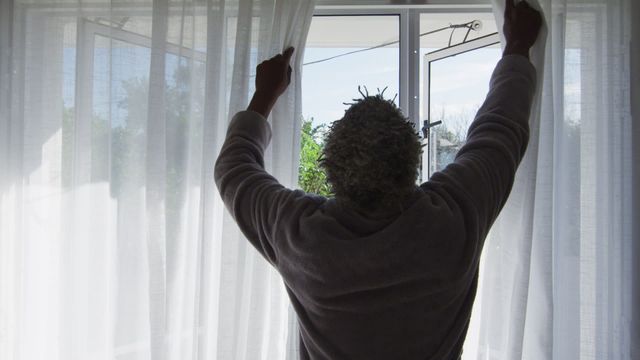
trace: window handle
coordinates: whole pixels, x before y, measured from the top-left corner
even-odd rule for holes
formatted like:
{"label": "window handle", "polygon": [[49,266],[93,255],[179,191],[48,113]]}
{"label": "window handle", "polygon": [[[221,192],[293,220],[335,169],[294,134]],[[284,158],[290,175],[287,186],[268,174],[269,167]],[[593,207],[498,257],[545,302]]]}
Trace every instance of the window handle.
{"label": "window handle", "polygon": [[429,132],[429,130],[433,127],[442,123],[442,121],[438,121],[432,122],[428,119],[423,121],[423,125],[422,130],[421,128],[423,134],[423,138],[428,138]]}

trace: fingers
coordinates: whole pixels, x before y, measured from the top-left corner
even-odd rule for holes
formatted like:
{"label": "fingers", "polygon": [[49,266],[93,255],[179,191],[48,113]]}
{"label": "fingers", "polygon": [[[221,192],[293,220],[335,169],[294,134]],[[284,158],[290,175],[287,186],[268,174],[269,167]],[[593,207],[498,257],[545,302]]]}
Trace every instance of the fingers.
{"label": "fingers", "polygon": [[294,51],[294,47],[290,47],[286,49],[283,54],[285,62],[288,64],[289,63]]}
{"label": "fingers", "polygon": [[269,59],[269,60],[278,61],[282,61],[287,64],[289,63],[294,51],[294,47],[288,47],[283,53],[279,54],[276,55]]}
{"label": "fingers", "polygon": [[515,7],[515,0],[505,0],[505,16],[509,15],[514,11]]}
{"label": "fingers", "polygon": [[523,0],[524,1],[520,1],[516,6],[516,8],[521,9],[532,9],[530,5],[527,2]]}
{"label": "fingers", "polygon": [[521,16],[525,16],[525,14],[531,14],[537,11],[532,7],[530,5],[526,0],[519,0],[516,5],[516,0],[505,0],[505,19],[514,22]]}

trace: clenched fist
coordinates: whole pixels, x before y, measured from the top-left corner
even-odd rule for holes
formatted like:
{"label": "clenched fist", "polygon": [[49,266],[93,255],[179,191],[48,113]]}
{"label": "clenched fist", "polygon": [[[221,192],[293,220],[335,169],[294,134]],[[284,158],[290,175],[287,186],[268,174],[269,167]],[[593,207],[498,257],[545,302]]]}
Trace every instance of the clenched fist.
{"label": "clenched fist", "polygon": [[514,0],[506,0],[506,4],[504,16],[504,25],[503,29],[506,41],[506,45],[504,55],[513,54],[520,54],[528,57],[530,49],[535,42],[541,27],[542,22],[542,18],[540,13],[534,9],[524,0],[514,4]]}
{"label": "clenched fist", "polygon": [[284,53],[277,55],[268,60],[264,61],[257,66],[256,83],[256,91],[272,94],[277,97],[281,95],[287,88],[290,82],[292,69],[289,63],[295,48],[291,47],[284,51]]}
{"label": "clenched fist", "polygon": [[294,51],[294,47],[290,47],[283,52],[257,65],[255,82],[256,88],[255,92],[248,109],[260,113],[265,117],[267,117],[279,97],[287,88],[290,83],[291,79],[292,68],[289,64]]}

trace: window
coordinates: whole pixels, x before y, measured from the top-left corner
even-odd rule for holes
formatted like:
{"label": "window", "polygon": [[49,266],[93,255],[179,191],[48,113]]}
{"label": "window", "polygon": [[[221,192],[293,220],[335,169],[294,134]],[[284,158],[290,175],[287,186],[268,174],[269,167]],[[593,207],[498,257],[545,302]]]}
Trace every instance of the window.
{"label": "window", "polygon": [[[152,39],[144,34],[126,31],[111,24],[82,19],[79,23],[78,59],[72,61],[78,68],[78,85],[76,98],[81,101],[76,109],[76,146],[86,146],[88,151],[79,153],[77,161],[90,163],[88,174],[74,174],[89,182],[107,184],[109,197],[117,200],[117,225],[113,227],[122,233],[118,234],[115,246],[121,268],[135,269],[143,252],[131,250],[139,244],[134,239],[143,236],[134,232],[128,233],[120,229],[139,229],[137,222],[144,205],[144,187],[151,183],[146,179],[148,136],[149,96],[151,89],[149,76],[152,57]],[[167,41],[165,45],[164,64],[164,99],[164,123],[166,127],[165,148],[172,150],[162,153],[166,183],[163,188],[166,205],[164,209],[165,218],[166,252],[176,253],[185,237],[180,235],[185,220],[184,205],[187,201],[190,179],[199,170],[190,163],[199,159],[200,144],[204,109],[205,53]],[[119,279],[119,301],[126,306],[138,306],[140,301],[136,292],[143,284],[138,276],[124,276]],[[135,351],[138,345],[133,342],[137,335],[137,329],[130,327],[119,327],[116,341],[119,351],[126,353]],[[167,267],[170,274],[178,266],[176,257],[167,257]],[[84,134],[89,134],[88,144],[83,145]],[[129,21],[133,25],[139,21]]]}
{"label": "window", "polygon": [[[425,181],[434,171],[440,170],[450,162],[464,141],[467,129],[487,94],[490,75],[501,55],[495,20],[489,6],[475,5],[467,8],[438,6],[394,9],[374,8],[320,7],[312,21],[307,41],[302,77],[303,89],[303,117],[315,126],[328,124],[342,117],[346,106],[342,104],[360,96],[357,85],[365,85],[370,94],[386,88],[385,97],[391,98],[397,94],[396,102],[410,120],[414,122],[417,131],[428,136],[424,141],[425,149],[419,182]],[[429,129],[428,133],[421,131],[426,124]]]}
{"label": "window", "polygon": [[[79,105],[77,119],[90,119],[91,124],[83,124],[91,129],[92,142],[91,157],[92,167],[91,180],[96,181],[111,179],[111,191],[114,196],[120,196],[123,190],[121,177],[142,178],[143,173],[137,174],[132,170],[143,171],[144,159],[135,157],[145,153],[143,139],[139,136],[144,130],[147,114],[149,83],[148,77],[151,58],[151,37],[116,28],[109,24],[83,20],[80,26],[81,41],[78,52],[80,68],[78,72],[78,81],[83,87],[75,90],[92,96],[76,96],[85,102]],[[181,141],[187,130],[186,119],[202,121],[204,101],[204,77],[206,54],[167,42],[165,60],[165,102],[167,133],[174,136],[167,141]],[[176,159],[171,159],[168,174],[183,174],[184,154],[169,154]],[[179,187],[181,179],[168,179]]]}
{"label": "window", "polygon": [[490,76],[501,55],[499,40],[493,13],[446,13],[442,14],[420,14],[421,39],[421,112],[420,117],[428,129],[425,140],[428,150],[423,154],[422,176],[428,176],[440,170],[453,161],[457,152],[465,142],[467,130],[488,91]]}

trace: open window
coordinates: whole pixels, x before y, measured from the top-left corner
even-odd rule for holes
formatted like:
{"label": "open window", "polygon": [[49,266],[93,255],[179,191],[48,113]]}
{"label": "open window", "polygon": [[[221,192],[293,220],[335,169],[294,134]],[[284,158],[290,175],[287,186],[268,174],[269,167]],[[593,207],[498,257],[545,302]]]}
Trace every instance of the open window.
{"label": "open window", "polygon": [[[453,7],[449,8],[367,9],[325,8],[317,10],[311,24],[306,47],[302,78],[302,106],[305,120],[313,120],[313,125],[327,125],[341,117],[346,106],[342,104],[358,96],[357,85],[366,85],[370,94],[386,87],[385,97],[391,98],[397,94],[396,102],[424,138],[423,162],[418,182],[426,181],[432,173],[441,169],[451,162],[464,141],[467,129],[487,93],[491,73],[501,55],[495,19],[490,6],[470,8]],[[421,131],[426,123],[428,131]]]}
{"label": "open window", "polygon": [[427,170],[429,175],[441,170],[454,160],[456,154],[465,142],[467,131],[487,93],[491,74],[501,56],[498,33],[494,33],[429,52],[424,55],[423,85],[424,93],[423,110],[424,118],[423,131],[428,151],[424,152],[422,168]]}

